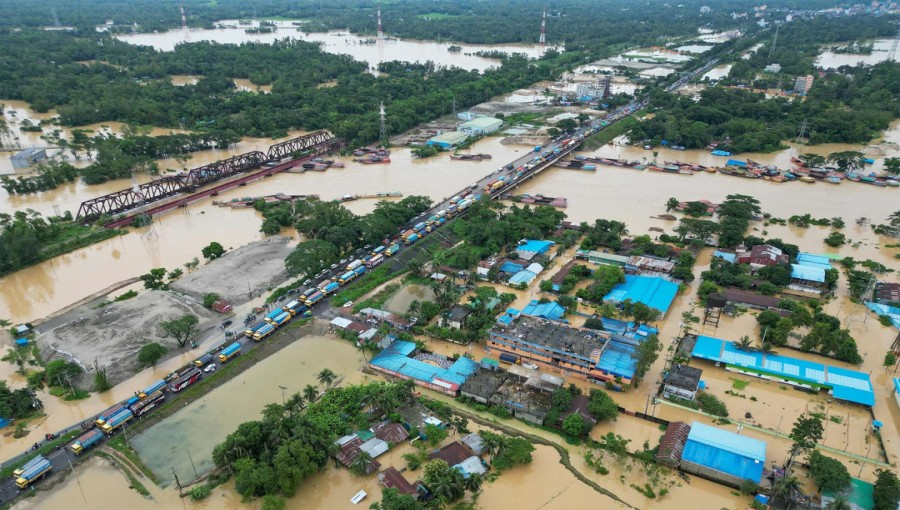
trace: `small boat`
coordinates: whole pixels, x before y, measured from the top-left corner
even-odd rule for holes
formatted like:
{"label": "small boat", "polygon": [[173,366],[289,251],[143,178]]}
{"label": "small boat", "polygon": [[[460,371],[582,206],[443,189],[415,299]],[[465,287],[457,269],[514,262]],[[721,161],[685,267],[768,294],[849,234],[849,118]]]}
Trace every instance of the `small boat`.
{"label": "small boat", "polygon": [[732,154],[733,153],[726,151],[717,149],[712,151],[711,150],[711,154],[717,156],[731,156]]}
{"label": "small boat", "polygon": [[830,176],[825,179],[826,182],[833,184],[839,184],[841,183],[841,179],[839,177],[835,176]]}
{"label": "small boat", "polygon": [[875,160],[870,158],[863,158],[862,160],[864,163],[865,164],[869,165],[874,164]]}
{"label": "small boat", "polygon": [[895,180],[886,180],[885,182],[886,186],[891,187],[900,187],[900,182],[899,182]]}
{"label": "small boat", "polygon": [[359,503],[364,499],[365,499],[367,495],[366,491],[362,490],[361,490],[357,493],[350,499],[351,503],[355,505]]}
{"label": "small boat", "polygon": [[805,167],[806,163],[802,160],[798,158],[794,157],[791,157],[791,162],[799,166],[800,167]]}
{"label": "small boat", "polygon": [[687,149],[683,146],[677,145],[673,145],[669,147],[673,150],[681,151],[685,151]]}
{"label": "small boat", "polygon": [[815,179],[809,176],[803,176],[798,179],[801,181],[807,183],[815,183],[816,181]]}

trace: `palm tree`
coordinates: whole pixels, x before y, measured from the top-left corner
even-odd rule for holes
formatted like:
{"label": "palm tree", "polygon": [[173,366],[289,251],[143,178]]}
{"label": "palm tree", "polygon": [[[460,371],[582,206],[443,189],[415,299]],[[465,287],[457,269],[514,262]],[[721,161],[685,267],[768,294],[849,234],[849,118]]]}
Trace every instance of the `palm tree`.
{"label": "palm tree", "polygon": [[311,384],[305,386],[303,391],[303,395],[307,402],[311,404],[318,398],[319,394],[317,387]]}
{"label": "palm tree", "polygon": [[289,413],[293,415],[297,412],[302,410],[306,408],[306,403],[304,397],[298,393],[295,393],[288,399],[285,405]]}
{"label": "palm tree", "polygon": [[330,387],[331,385],[338,376],[334,372],[327,368],[325,368],[318,374],[317,378],[320,384]]}
{"label": "palm tree", "polygon": [[775,354],[774,347],[771,342],[761,342],[759,349],[762,353],[767,355],[771,354]]}
{"label": "palm tree", "polygon": [[667,200],[666,205],[666,212],[668,212],[678,207],[679,203],[678,199],[673,197],[672,197]]}
{"label": "palm tree", "polygon": [[828,510],[851,510],[850,504],[845,496],[838,494],[829,502],[825,508]]}
{"label": "palm tree", "polygon": [[406,314],[409,318],[413,317],[417,317],[421,311],[421,302],[417,300],[413,300],[408,307],[407,314]]}
{"label": "palm tree", "polygon": [[486,451],[490,454],[491,463],[502,444],[502,437],[496,434],[490,433],[488,434],[482,435],[482,437]]}
{"label": "palm tree", "polygon": [[753,342],[751,340],[748,336],[745,335],[740,337],[736,345],[740,350],[748,351],[752,349]]}
{"label": "palm tree", "polygon": [[798,479],[793,476],[786,476],[775,482],[774,492],[775,496],[779,496],[787,501],[787,508],[789,509],[793,502],[792,495],[793,492],[800,489],[801,485]]}
{"label": "palm tree", "polygon": [[465,479],[465,489],[474,494],[480,491],[483,484],[483,476],[477,473],[469,474],[469,477]]}
{"label": "palm tree", "polygon": [[415,384],[412,380],[406,379],[399,383],[396,387],[396,396],[401,403],[401,405],[408,403],[413,400],[414,394]]}
{"label": "palm tree", "polygon": [[360,451],[356,458],[352,462],[350,466],[351,471],[358,475],[363,475],[368,473],[374,459],[372,457],[367,451]]}

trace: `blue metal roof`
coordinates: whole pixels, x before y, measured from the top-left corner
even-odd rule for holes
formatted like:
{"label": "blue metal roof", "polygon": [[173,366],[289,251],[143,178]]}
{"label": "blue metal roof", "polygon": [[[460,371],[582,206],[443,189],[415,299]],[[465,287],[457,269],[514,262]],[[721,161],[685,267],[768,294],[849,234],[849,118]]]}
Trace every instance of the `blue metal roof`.
{"label": "blue metal roof", "polygon": [[508,282],[512,285],[516,285],[523,284],[529,285],[537,276],[534,272],[523,270],[513,275]]}
{"label": "blue metal roof", "polygon": [[881,316],[887,316],[891,321],[894,327],[900,329],[900,308],[872,302],[865,302],[866,306],[875,313]]}
{"label": "blue metal roof", "polygon": [[739,160],[732,159],[728,159],[730,160],[727,160],[726,165],[730,166],[745,167],[747,166],[747,162]]}
{"label": "blue metal roof", "polygon": [[555,302],[540,303],[536,300],[532,300],[522,311],[523,314],[532,316],[545,318],[551,320],[558,320],[562,318],[566,311],[564,307]]}
{"label": "blue metal roof", "polygon": [[682,459],[734,476],[760,483],[765,462],[766,442],[713,427],[693,421],[682,456]]}
{"label": "blue metal roof", "polygon": [[540,240],[528,240],[522,244],[517,247],[517,251],[521,251],[538,253],[540,254],[545,252],[556,243],[552,241]]}
{"label": "blue metal roof", "polygon": [[825,283],[825,270],[819,267],[796,264],[792,264],[791,278],[792,278],[821,283]]}
{"label": "blue metal roof", "polygon": [[813,267],[818,267],[824,270],[831,269],[831,261],[827,256],[821,255],[817,255],[805,252],[798,253],[797,260],[797,264]]}
{"label": "blue metal roof", "polygon": [[611,374],[630,379],[634,376],[637,360],[634,356],[635,348],[630,345],[614,341],[610,341],[604,350],[596,366],[599,369]]}
{"label": "blue metal roof", "polygon": [[509,261],[505,261],[499,269],[500,272],[513,274],[522,271],[524,267],[523,265],[515,263]]}
{"label": "blue metal roof", "polygon": [[731,342],[707,336],[699,336],[692,352],[693,357],[716,361],[737,367],[745,367],[763,373],[787,377],[801,382],[818,384],[829,388],[835,398],[869,406],[875,406],[875,397],[869,375],[862,372],[822,364],[775,354],[767,355],[757,351],[747,351],[739,349]]}
{"label": "blue metal roof", "polygon": [[461,385],[478,369],[478,364],[470,359],[463,356],[446,369],[408,357],[416,348],[414,343],[396,339],[390,346],[372,359],[370,364],[425,382],[431,382],[436,378],[456,384]]}
{"label": "blue metal roof", "polygon": [[727,261],[731,263],[735,263],[737,259],[736,254],[732,253],[724,252],[717,250],[713,253],[713,257],[717,257]]}
{"label": "blue metal roof", "polygon": [[900,378],[893,378],[893,380],[894,390],[897,396],[900,396]]}
{"label": "blue metal roof", "polygon": [[605,296],[603,300],[619,303],[629,299],[635,302],[640,302],[658,310],[665,316],[678,291],[678,285],[674,283],[657,276],[651,277],[645,276],[625,275],[626,282],[616,285],[610,293]]}

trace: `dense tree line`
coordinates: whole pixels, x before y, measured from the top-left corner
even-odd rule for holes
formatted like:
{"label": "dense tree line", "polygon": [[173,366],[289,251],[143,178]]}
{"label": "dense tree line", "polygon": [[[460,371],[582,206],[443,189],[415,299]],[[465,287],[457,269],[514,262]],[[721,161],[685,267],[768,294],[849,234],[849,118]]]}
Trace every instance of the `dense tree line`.
{"label": "dense tree line", "polygon": [[40,401],[32,396],[31,390],[27,389],[22,389],[10,390],[7,385],[6,381],[0,381],[0,417],[8,419],[14,419],[26,417],[35,411],[34,406],[40,405]]}
{"label": "dense tree line", "polygon": [[380,201],[372,213],[358,217],[336,201],[301,200],[274,205],[264,211],[266,222],[274,221],[278,224],[286,226],[292,224],[305,238],[286,259],[287,270],[293,274],[311,277],[320,270],[328,267],[342,257],[363,245],[381,243],[390,237],[397,235],[401,226],[430,207],[432,200],[421,196],[409,196],[397,202]]}

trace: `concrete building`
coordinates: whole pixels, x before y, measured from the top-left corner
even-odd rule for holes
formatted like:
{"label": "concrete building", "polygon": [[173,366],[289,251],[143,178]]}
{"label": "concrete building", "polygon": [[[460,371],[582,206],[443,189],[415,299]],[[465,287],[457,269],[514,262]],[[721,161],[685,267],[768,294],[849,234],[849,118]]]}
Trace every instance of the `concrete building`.
{"label": "concrete building", "polygon": [[437,147],[441,149],[450,149],[459,145],[466,141],[469,138],[467,133],[459,131],[451,131],[436,136],[429,139],[426,143],[428,145]]}
{"label": "concrete building", "polygon": [[774,63],[775,64],[770,64],[765,67],[764,71],[772,73],[778,73],[782,70],[780,64]]}
{"label": "concrete building", "polygon": [[604,252],[583,250],[577,250],[575,256],[578,259],[586,260],[594,264],[612,265],[624,268],[632,257],[618,255]]}
{"label": "concrete building", "polygon": [[738,263],[748,264],[755,268],[789,263],[789,256],[780,249],[769,245],[757,245],[748,250],[746,248],[736,250]]}
{"label": "concrete building", "polygon": [[457,304],[450,308],[446,321],[446,324],[452,329],[460,329],[465,325],[467,317],[471,314],[471,310],[464,306]]}
{"label": "concrete building", "polygon": [[805,76],[801,76],[796,78],[795,82],[794,91],[796,94],[805,95],[809,92],[813,83],[814,79],[813,75],[807,75]]}
{"label": "concrete building", "polygon": [[10,158],[12,165],[15,170],[25,169],[47,159],[46,149],[28,148],[14,154]]}
{"label": "concrete building", "polygon": [[723,293],[728,303],[746,306],[757,309],[766,310],[770,308],[776,308],[781,298],[773,296],[767,296],[743,290],[728,288]]}
{"label": "concrete building", "polygon": [[492,133],[500,129],[504,121],[491,117],[479,117],[463,123],[457,127],[457,131],[470,135],[483,135]]}
{"label": "concrete building", "polygon": [[875,286],[874,296],[874,300],[876,303],[888,305],[892,303],[900,303],[900,283],[882,282],[877,282]]}
{"label": "concrete building", "polygon": [[697,422],[693,422],[682,453],[680,464],[682,470],[739,487],[746,479],[760,484],[766,458],[766,442],[720,429]]}
{"label": "concrete building", "polygon": [[675,363],[665,378],[664,384],[663,395],[666,398],[673,396],[690,400],[694,400],[699,386],[702,370],[697,368]]}

